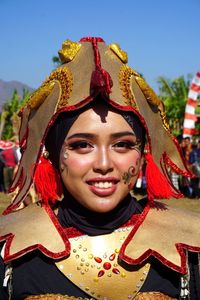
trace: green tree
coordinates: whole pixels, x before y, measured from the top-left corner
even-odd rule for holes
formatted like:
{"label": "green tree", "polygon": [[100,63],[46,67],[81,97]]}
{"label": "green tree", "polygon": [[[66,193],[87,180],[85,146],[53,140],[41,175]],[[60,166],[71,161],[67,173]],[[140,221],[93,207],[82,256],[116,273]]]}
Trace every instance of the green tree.
{"label": "green tree", "polygon": [[7,140],[11,139],[13,138],[15,134],[13,126],[13,118],[16,118],[17,113],[21,107],[22,107],[29,97],[30,96],[30,92],[29,91],[24,89],[22,97],[19,96],[16,89],[13,92],[13,94],[11,98],[9,98],[3,106],[2,112],[0,117],[1,121],[0,132],[0,139]]}
{"label": "green tree", "polygon": [[190,83],[192,76],[188,75],[186,79],[182,76],[177,78],[173,80],[166,79],[165,77],[159,77],[157,81],[159,86],[159,95],[160,99],[164,102],[166,111],[166,115],[173,132],[176,136],[182,133],[182,130],[184,118],[185,108],[188,96],[188,94]]}
{"label": "green tree", "polygon": [[62,63],[59,57],[57,56],[53,56],[52,59],[52,61],[55,67],[59,67]]}

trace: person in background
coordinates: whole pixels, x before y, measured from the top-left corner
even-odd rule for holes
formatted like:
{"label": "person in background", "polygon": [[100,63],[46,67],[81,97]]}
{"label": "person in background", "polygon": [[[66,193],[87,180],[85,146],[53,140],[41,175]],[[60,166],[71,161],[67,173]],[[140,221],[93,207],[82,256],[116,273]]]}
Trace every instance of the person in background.
{"label": "person in background", "polygon": [[[189,157],[192,150],[191,145],[190,137],[185,137],[187,138],[180,138],[180,141],[179,141],[182,154],[185,160],[185,162],[188,168],[190,169]],[[183,196],[191,198],[193,193],[191,183],[191,178],[188,177],[183,175],[182,175],[179,176],[179,185],[181,192],[185,195]],[[176,180],[177,179],[177,175],[175,175]]]}
{"label": "person in background", "polygon": [[16,157],[15,148],[13,147],[9,147],[11,148],[4,149],[1,154],[4,162],[4,167],[3,172],[5,191],[8,192],[9,190],[9,188],[13,180],[14,170],[18,162]]}
{"label": "person in background", "polygon": [[0,149],[0,192],[5,192],[4,179],[3,172],[4,166],[4,162],[1,152],[2,154],[2,149]]}
{"label": "person in background", "polygon": [[200,191],[199,187],[200,175],[200,143],[198,142],[197,144],[195,143],[192,144],[192,150],[190,153],[189,157],[189,161],[190,167],[192,171],[195,176],[194,178],[191,178],[191,185],[193,193],[192,192],[192,197],[198,199],[200,198]]}

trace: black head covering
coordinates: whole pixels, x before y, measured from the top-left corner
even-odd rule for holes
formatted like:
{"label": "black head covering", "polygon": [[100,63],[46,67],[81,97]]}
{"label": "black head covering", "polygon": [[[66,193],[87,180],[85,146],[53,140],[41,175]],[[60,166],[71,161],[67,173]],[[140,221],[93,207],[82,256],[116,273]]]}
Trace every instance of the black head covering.
{"label": "black head covering", "polygon": [[[88,105],[81,109],[74,111],[60,113],[56,120],[54,124],[50,129],[46,138],[45,143],[46,150],[49,152],[49,157],[55,168],[59,170],[59,158],[61,149],[65,139],[71,127],[81,113],[92,107],[95,107],[96,101],[100,101],[98,97],[96,100],[94,100]],[[142,143],[141,151],[142,153],[144,148],[145,142],[145,130],[141,123],[139,119],[133,112],[125,111],[120,111],[114,108],[109,105],[111,110],[115,112],[120,114],[127,122],[133,130]],[[108,106],[106,102],[101,99],[101,103],[103,103]]]}

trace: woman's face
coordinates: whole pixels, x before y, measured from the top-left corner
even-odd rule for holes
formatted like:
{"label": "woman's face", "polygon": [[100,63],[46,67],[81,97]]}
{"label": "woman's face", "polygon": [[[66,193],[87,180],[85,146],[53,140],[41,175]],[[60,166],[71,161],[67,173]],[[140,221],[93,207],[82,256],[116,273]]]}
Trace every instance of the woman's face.
{"label": "woman's face", "polygon": [[141,157],[139,141],[137,139],[132,129],[122,116],[114,112],[110,111],[105,107],[100,105],[95,110],[91,108],[79,115],[67,134],[60,153],[60,171],[63,182],[66,188],[77,201],[85,207],[93,211],[102,213],[110,211],[116,207],[127,195],[133,187],[137,178]]}

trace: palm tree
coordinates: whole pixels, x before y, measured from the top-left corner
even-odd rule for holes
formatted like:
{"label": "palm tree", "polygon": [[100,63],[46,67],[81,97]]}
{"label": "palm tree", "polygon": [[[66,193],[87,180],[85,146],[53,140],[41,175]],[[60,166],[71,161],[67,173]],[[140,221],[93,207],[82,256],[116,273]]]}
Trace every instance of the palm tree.
{"label": "palm tree", "polygon": [[186,80],[183,76],[177,78],[173,80],[166,79],[166,78],[161,76],[157,80],[157,81],[159,85],[159,95],[162,101],[164,102],[166,111],[166,115],[173,132],[176,135],[181,134],[184,119],[185,107],[187,100],[190,83],[192,76],[188,75]]}

